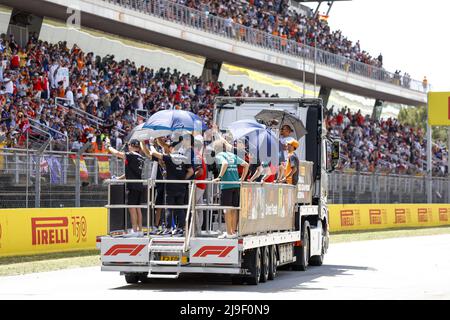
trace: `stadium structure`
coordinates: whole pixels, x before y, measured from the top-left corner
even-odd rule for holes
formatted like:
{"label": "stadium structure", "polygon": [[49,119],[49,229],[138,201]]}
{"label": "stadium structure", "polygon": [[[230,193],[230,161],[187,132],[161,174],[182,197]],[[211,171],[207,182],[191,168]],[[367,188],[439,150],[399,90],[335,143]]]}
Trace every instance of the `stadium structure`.
{"label": "stadium structure", "polygon": [[[138,69],[141,65],[147,68],[171,73],[175,70],[206,83],[221,83],[224,88],[248,88],[271,96],[276,95],[283,98],[306,97],[320,97],[328,109],[339,110],[344,107],[355,115],[361,109],[361,114],[375,121],[396,115],[401,107],[426,105],[428,84],[389,71],[380,66],[359,61],[318,47],[317,39],[309,39],[310,45],[247,25],[243,25],[215,13],[201,1],[140,0],[0,0],[0,31],[8,38],[12,35],[19,46],[24,47],[32,38],[46,43],[65,46],[70,50],[75,45],[85,53],[117,60],[133,62]],[[54,146],[55,137],[65,136],[63,132],[36,122],[38,118],[29,120],[34,134],[26,137],[34,148],[2,150],[1,207],[54,207],[101,206],[106,203],[106,189],[102,184],[103,174],[101,162],[109,162],[107,176],[120,175],[124,166],[119,160],[86,155],[81,160],[79,155],[87,149],[80,148],[69,156],[68,151],[73,151],[72,141],[62,138],[59,148]],[[450,196],[447,179],[436,176],[431,182],[415,174],[392,174],[355,170],[336,172],[330,175],[329,199],[334,203],[439,202],[449,202]],[[311,9],[302,3],[311,1],[274,1],[288,5],[286,12],[321,21],[332,14],[332,10],[327,12],[325,17],[317,17],[318,10]],[[105,125],[107,120],[73,106],[73,112],[97,130]],[[65,97],[56,97],[50,102],[64,110]],[[136,113],[144,118],[150,114],[147,109]],[[232,1],[238,5],[250,6],[248,1]],[[420,165],[426,171],[426,163],[422,157]],[[118,134],[125,138],[125,131],[118,130]],[[79,175],[80,170],[86,173],[85,177]],[[334,1],[328,1],[330,10]]]}

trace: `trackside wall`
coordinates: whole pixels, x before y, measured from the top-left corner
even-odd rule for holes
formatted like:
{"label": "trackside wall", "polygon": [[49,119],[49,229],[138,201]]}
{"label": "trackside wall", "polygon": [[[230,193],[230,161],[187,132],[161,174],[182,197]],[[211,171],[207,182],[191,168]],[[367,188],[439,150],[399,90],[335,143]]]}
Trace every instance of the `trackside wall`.
{"label": "trackside wall", "polygon": [[[0,257],[28,255],[48,253],[95,249],[97,236],[107,234],[107,210],[103,208],[53,208],[51,209],[8,209],[0,210]],[[450,225],[450,204],[383,204],[371,205],[358,204],[354,205],[329,205],[330,232],[394,229],[421,227],[430,227]]]}
{"label": "trackside wall", "polygon": [[96,236],[106,234],[107,230],[107,210],[103,208],[66,208],[58,209],[8,209],[0,210],[0,257],[5,256],[11,256],[28,255],[57,252],[72,251],[90,249],[95,249],[96,243]]}

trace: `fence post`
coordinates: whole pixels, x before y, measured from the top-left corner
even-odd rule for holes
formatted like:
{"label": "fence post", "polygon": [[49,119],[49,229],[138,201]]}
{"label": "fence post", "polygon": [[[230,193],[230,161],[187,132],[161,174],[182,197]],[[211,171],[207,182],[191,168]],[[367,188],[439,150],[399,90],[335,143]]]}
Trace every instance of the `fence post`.
{"label": "fence post", "polygon": [[75,207],[80,207],[80,190],[81,186],[80,175],[80,159],[81,155],[79,154],[78,153],[76,159],[75,186]]}
{"label": "fence post", "polygon": [[66,185],[67,183],[67,178],[68,162],[68,156],[67,154],[62,157],[64,157],[63,166],[63,184]]}
{"label": "fence post", "polygon": [[14,158],[15,156],[15,183],[18,184],[19,184],[19,158],[18,153],[15,153]]}
{"label": "fence post", "polygon": [[98,178],[99,174],[98,169],[98,161],[97,157],[94,157],[94,181],[95,185],[98,185]]}
{"label": "fence post", "polygon": [[35,208],[40,208],[41,184],[41,172],[40,168],[42,156],[39,152],[37,155],[35,169]]}

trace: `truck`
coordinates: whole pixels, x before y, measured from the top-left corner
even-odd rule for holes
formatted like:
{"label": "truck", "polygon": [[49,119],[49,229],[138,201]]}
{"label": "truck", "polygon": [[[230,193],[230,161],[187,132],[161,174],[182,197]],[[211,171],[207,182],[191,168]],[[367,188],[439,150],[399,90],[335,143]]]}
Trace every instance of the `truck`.
{"label": "truck", "polygon": [[[306,134],[301,138],[299,147],[300,169],[298,185],[241,182],[240,207],[226,207],[218,205],[218,183],[211,180],[203,181],[182,181],[188,185],[188,204],[181,206],[157,205],[153,202],[155,198],[155,184],[160,181],[151,178],[141,181],[146,186],[148,202],[140,207],[146,211],[144,221],[148,228],[144,237],[124,237],[127,221],[118,228],[115,220],[118,215],[126,218],[126,210],[129,206],[125,205],[123,195],[116,197],[113,191],[121,184],[135,181],[108,180],[108,235],[97,237],[97,246],[101,252],[101,270],[121,272],[127,283],[146,282],[149,278],[176,279],[183,274],[222,274],[229,275],[233,284],[245,284],[254,285],[275,279],[280,268],[305,272],[309,266],[322,266],[329,242],[329,218],[327,202],[327,174],[336,168],[339,157],[339,141],[328,140],[323,119],[322,99],[240,98],[220,97],[215,100],[214,121],[222,131],[232,122],[245,119],[256,120],[261,111],[275,111],[284,113],[289,118],[295,117],[305,124]],[[167,237],[153,234],[149,232],[154,224],[154,213],[156,209],[187,209],[185,235]],[[239,209],[238,239],[221,238],[217,236],[223,228],[223,210]],[[208,184],[206,202],[199,205],[195,200],[196,183]],[[206,219],[202,232],[198,233],[195,227],[199,210],[203,212]],[[177,181],[164,180],[164,183],[181,183]]]}

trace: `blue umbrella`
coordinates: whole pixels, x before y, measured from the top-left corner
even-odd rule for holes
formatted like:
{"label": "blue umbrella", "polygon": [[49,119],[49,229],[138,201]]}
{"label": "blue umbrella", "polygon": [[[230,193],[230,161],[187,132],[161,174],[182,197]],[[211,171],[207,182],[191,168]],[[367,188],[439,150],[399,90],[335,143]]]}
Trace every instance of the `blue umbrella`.
{"label": "blue umbrella", "polygon": [[244,139],[249,143],[249,153],[257,156],[260,161],[278,163],[279,157],[279,141],[276,134],[264,125],[252,120],[240,120],[230,124],[228,128],[235,140]]}
{"label": "blue umbrella", "polygon": [[137,127],[133,135],[136,139],[143,140],[147,139],[151,137],[155,138],[172,134],[173,132],[184,133],[190,133],[196,131],[204,131],[208,128],[201,118],[191,112],[180,110],[162,110],[152,115],[144,124]]}

